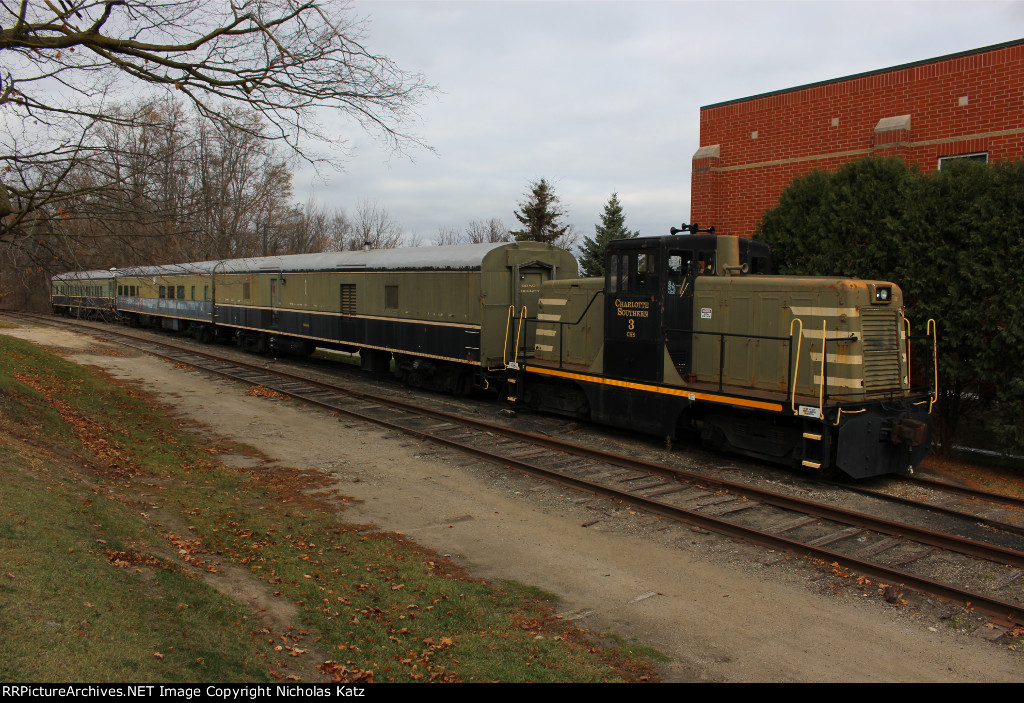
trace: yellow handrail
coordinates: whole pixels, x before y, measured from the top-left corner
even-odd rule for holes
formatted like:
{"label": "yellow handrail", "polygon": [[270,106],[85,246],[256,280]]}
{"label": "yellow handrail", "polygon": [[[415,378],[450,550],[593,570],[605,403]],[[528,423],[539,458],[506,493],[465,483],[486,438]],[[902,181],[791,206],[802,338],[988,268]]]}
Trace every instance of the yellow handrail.
{"label": "yellow handrail", "polygon": [[[840,423],[841,417],[844,411],[843,407],[839,407],[837,412],[837,416],[833,426],[838,426]],[[866,412],[867,408],[862,408],[858,410],[845,410],[846,414],[858,414]]]}
{"label": "yellow handrail", "polygon": [[509,338],[509,333],[514,312],[514,306],[510,304],[506,327],[503,349],[503,363],[504,367],[508,368],[507,353],[507,349]]}
{"label": "yellow handrail", "polygon": [[800,329],[800,333],[797,339],[796,362],[791,387],[791,408],[794,414],[798,414],[795,407],[795,392],[798,379],[799,362],[803,328],[803,324],[801,319],[794,317],[791,322],[790,331],[791,339],[793,335],[794,324],[799,323]]}
{"label": "yellow handrail", "polygon": [[907,390],[909,393],[912,381],[912,374],[911,363],[912,359],[911,352],[911,324],[908,318],[904,317],[904,320],[906,328],[906,344]]}
{"label": "yellow handrail", "polygon": [[517,330],[515,352],[517,357],[518,354],[520,339],[524,323],[526,318],[527,312],[526,306],[525,305],[521,307],[519,323]]}
{"label": "yellow handrail", "polygon": [[823,400],[825,381],[825,367],[827,355],[826,350],[826,331],[827,322],[823,321],[822,354],[822,359],[819,394],[819,418],[823,420],[824,419],[823,410]]}
{"label": "yellow handrail", "polygon": [[937,376],[937,323],[932,317],[927,322],[926,333],[932,335],[933,347],[933,389],[934,393],[929,403],[929,415],[932,411],[932,407],[937,400],[938,387]]}

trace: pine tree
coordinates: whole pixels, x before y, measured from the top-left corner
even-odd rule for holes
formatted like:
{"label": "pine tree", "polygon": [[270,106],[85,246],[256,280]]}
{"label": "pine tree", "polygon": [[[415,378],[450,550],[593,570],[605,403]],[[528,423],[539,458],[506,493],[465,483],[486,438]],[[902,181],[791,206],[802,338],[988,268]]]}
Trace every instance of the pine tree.
{"label": "pine tree", "polygon": [[613,193],[604,208],[601,218],[601,224],[595,226],[596,237],[592,238],[585,238],[581,250],[580,263],[584,276],[592,276],[603,277],[605,273],[605,249],[608,242],[619,239],[634,238],[639,235],[639,231],[631,232],[625,227],[625,219],[621,205],[617,197],[617,193]]}
{"label": "pine tree", "polygon": [[524,201],[519,203],[520,210],[514,212],[515,216],[524,227],[523,230],[510,232],[517,241],[536,241],[559,245],[566,241],[571,231],[571,225],[560,223],[566,212],[559,207],[559,199],[547,181],[543,178],[530,184],[530,190]]}

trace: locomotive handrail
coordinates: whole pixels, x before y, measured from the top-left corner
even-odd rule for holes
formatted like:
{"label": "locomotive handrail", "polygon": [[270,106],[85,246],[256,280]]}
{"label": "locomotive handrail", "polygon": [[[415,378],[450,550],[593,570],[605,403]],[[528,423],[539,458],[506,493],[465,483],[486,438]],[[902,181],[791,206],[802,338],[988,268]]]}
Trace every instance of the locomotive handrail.
{"label": "locomotive handrail", "polygon": [[[833,424],[833,426],[839,426],[842,415],[844,411],[844,409],[841,405],[837,409],[836,419]],[[867,408],[862,408],[857,410],[847,410],[845,411],[848,415],[851,414],[858,414],[862,413],[867,412]]]}
{"label": "locomotive handrail", "polygon": [[[794,332],[794,324],[799,324],[800,331],[797,337],[796,364],[796,368],[793,369],[792,376],[789,381],[791,396],[791,408],[794,415],[797,414],[795,403],[796,386],[798,377],[800,354],[803,332],[803,323],[800,318],[794,317],[790,326],[790,351],[792,355],[792,340]],[[792,363],[788,366],[792,367]]]}
{"label": "locomotive handrail", "polygon": [[514,306],[510,305],[509,307],[503,346],[503,365],[506,369],[508,367],[507,358],[507,351],[509,336],[509,331],[514,312]]}
{"label": "locomotive handrail", "polygon": [[505,368],[511,368],[507,358],[508,345],[513,320],[518,320],[518,324],[516,328],[514,351],[513,355],[512,368],[518,368],[519,343],[522,332],[524,320],[526,320],[527,310],[526,305],[522,306],[519,316],[517,318],[514,304],[510,305],[506,325],[506,329],[505,338],[503,346],[503,364]]}
{"label": "locomotive handrail", "polygon": [[[789,343],[789,354],[788,367],[792,368],[792,336],[787,337],[764,335],[757,335],[700,330],[665,329],[666,338],[672,334],[717,336],[719,340],[719,359],[718,380],[719,390],[724,389],[724,342],[726,337],[732,337],[746,339],[777,341]],[[790,376],[787,380],[787,394],[790,388],[795,388],[795,379]]]}
{"label": "locomotive handrail", "polygon": [[[719,337],[719,348],[718,383],[721,390],[724,383],[724,343],[726,337],[746,339],[776,341],[788,343],[789,356],[785,392],[789,397],[792,414],[798,414],[795,400],[804,332],[804,324],[801,318],[793,317],[790,326],[790,337],[763,335],[757,335],[699,330],[665,329],[666,336],[674,334],[710,335]],[[819,412],[824,419],[824,399],[838,398],[842,403],[844,393],[828,390],[828,359],[827,344],[856,339],[855,335],[848,338],[827,337],[827,323],[823,323],[822,366],[819,379]],[[864,392],[848,393],[848,395],[862,395]],[[859,398],[853,402],[862,402]]]}
{"label": "locomotive handrail", "polygon": [[903,319],[906,327],[906,343],[907,375],[907,386],[909,391],[912,380],[912,358],[911,341],[912,337],[911,328],[911,324],[909,318],[904,317]]}
{"label": "locomotive handrail", "polygon": [[[527,307],[523,305],[520,312],[520,321],[517,329],[515,351],[516,358],[516,363],[518,366],[518,357],[520,340],[527,314]],[[524,353],[524,363],[525,361],[525,351]]]}
{"label": "locomotive handrail", "polygon": [[938,393],[937,370],[937,324],[934,318],[930,318],[927,323],[926,332],[931,334],[932,341],[933,361],[933,392],[930,399],[928,412],[931,414],[933,405],[937,400]]}
{"label": "locomotive handrail", "polygon": [[565,335],[563,328],[565,325],[574,326],[580,324],[588,312],[590,308],[598,296],[604,294],[605,290],[599,290],[595,292],[579,317],[575,322],[570,322],[558,320],[559,328],[559,333],[558,337],[559,345],[559,368],[563,368],[563,344]]}
{"label": "locomotive handrail", "polygon": [[823,321],[822,352],[821,374],[820,379],[821,381],[819,391],[819,418],[824,418],[823,411],[824,391],[826,383],[826,368],[827,352],[826,348],[827,340],[827,321]]}
{"label": "locomotive handrail", "polygon": [[[907,330],[907,367],[908,391],[913,393],[915,389],[911,387],[912,379],[911,369],[912,351],[911,344],[913,340],[928,340],[932,349],[933,363],[933,383],[928,392],[928,401],[929,406],[928,413],[931,414],[933,405],[937,402],[938,389],[937,376],[937,322],[931,317],[927,322],[925,335],[911,335],[911,324],[909,319],[904,318]],[[921,405],[926,401],[923,401],[914,405]]]}

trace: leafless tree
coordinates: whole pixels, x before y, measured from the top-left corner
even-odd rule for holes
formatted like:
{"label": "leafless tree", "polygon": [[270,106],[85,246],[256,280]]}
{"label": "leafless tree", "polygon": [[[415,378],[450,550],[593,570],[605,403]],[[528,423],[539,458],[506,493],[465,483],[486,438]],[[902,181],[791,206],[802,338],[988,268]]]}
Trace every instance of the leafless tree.
{"label": "leafless tree", "polygon": [[445,226],[440,226],[433,239],[434,246],[444,246],[460,244],[465,242],[463,234],[456,229]]}
{"label": "leafless tree", "polygon": [[343,210],[328,211],[311,199],[304,206],[291,208],[291,216],[288,220],[280,242],[281,250],[272,253],[311,253],[343,250],[347,241],[352,238],[352,226]]}
{"label": "leafless tree", "polygon": [[512,240],[512,235],[504,224],[497,218],[493,218],[486,222],[474,220],[470,222],[465,231],[465,236],[467,241],[473,243],[487,243],[508,242]]}
{"label": "leafless tree", "polygon": [[348,244],[348,249],[359,249],[367,246],[372,249],[389,248],[399,247],[402,243],[404,235],[402,227],[393,219],[385,207],[381,205],[375,200],[361,200],[357,206],[355,216],[352,222],[352,238]]}
{"label": "leafless tree", "polygon": [[[339,136],[319,123],[316,112],[323,107],[345,116],[398,150],[420,142],[409,132],[414,108],[430,89],[419,75],[409,73],[365,47],[365,24],[340,0],[0,0],[0,231],[0,242],[16,243],[32,237],[70,200],[111,184],[102,180],[117,174],[101,135],[105,127],[139,127],[140,114],[112,108],[131,90],[134,96],[161,91],[179,96],[220,129],[229,128],[259,142],[282,142],[296,155],[318,164],[332,161],[316,152],[315,143],[345,144]],[[81,183],[82,168],[92,171],[92,179]]]}
{"label": "leafless tree", "polygon": [[[66,178],[71,188],[57,216],[48,222],[50,233],[62,241],[62,258],[72,267],[101,267],[287,253],[296,245],[287,240],[297,231],[290,224],[296,216],[291,205],[291,169],[273,144],[252,136],[259,128],[259,114],[233,114],[233,121],[248,125],[245,130],[201,117],[177,100],[145,101],[134,107],[120,106],[119,113],[134,115],[131,124],[104,124],[99,131],[106,149],[104,156],[79,165]],[[231,105],[224,110],[236,113],[242,109]]]}

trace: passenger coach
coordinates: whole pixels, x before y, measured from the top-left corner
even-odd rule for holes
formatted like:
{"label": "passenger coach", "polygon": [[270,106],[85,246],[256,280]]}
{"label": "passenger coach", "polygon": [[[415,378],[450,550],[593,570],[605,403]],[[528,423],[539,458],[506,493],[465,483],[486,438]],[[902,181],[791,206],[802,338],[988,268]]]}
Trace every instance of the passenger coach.
{"label": "passenger coach", "polygon": [[88,316],[105,306],[128,323],[187,332],[204,341],[229,338],[252,351],[307,354],[320,347],[359,353],[364,367],[387,372],[394,357],[395,374],[412,385],[461,393],[475,383],[485,387],[504,373],[506,325],[510,306],[535,315],[542,282],[577,274],[577,263],[570,253],[535,241],[399,249],[384,249],[228,260],[57,275],[51,283],[54,311]]}

